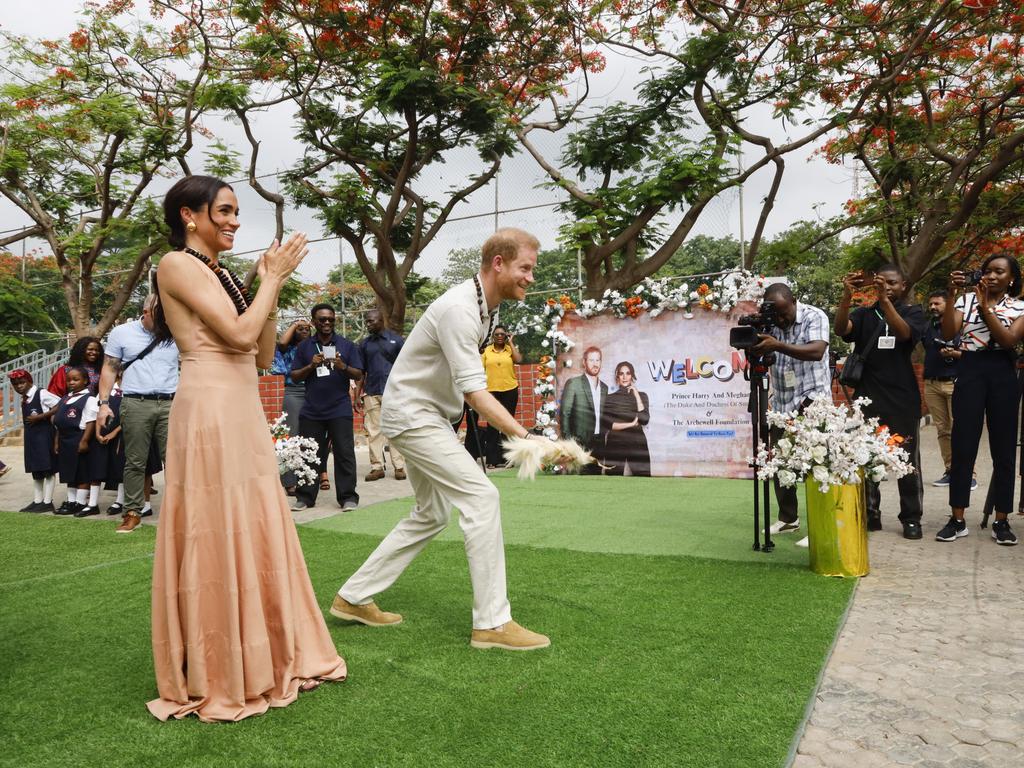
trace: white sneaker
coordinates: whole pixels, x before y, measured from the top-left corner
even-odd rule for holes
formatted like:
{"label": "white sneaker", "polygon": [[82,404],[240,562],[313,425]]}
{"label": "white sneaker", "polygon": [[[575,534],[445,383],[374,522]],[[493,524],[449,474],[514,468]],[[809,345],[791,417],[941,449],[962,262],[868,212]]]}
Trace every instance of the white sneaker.
{"label": "white sneaker", "polygon": [[294,512],[297,511],[302,511],[310,508],[311,507],[304,502],[299,500],[295,500],[291,505],[290,510]]}
{"label": "white sneaker", "polygon": [[809,544],[809,537],[805,537],[797,542],[795,546],[803,548],[808,548]]}
{"label": "white sneaker", "polygon": [[777,535],[783,533],[790,533],[799,529],[800,525],[799,517],[796,521],[790,523],[778,520],[770,526],[769,530],[772,535]]}
{"label": "white sneaker", "polygon": [[351,500],[347,500],[341,505],[342,511],[350,511],[354,510],[358,508],[358,502]]}

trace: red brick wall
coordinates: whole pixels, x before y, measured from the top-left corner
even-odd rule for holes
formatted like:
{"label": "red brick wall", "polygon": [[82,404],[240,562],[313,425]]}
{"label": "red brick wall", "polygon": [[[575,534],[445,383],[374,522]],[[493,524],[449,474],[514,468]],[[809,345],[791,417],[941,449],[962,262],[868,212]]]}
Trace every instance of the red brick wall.
{"label": "red brick wall", "polygon": [[[516,417],[526,428],[532,428],[535,424],[535,416],[540,404],[540,399],[534,393],[534,386],[536,378],[536,364],[524,364],[516,366],[520,383],[520,391]],[[260,397],[267,420],[274,420],[281,414],[284,389],[284,377],[279,375],[264,375],[259,378]],[[354,429],[357,433],[363,429],[361,414],[354,414]]]}
{"label": "red brick wall", "polygon": [[[921,415],[923,416],[928,413],[927,406],[924,401],[923,390],[924,386],[923,377],[923,364],[914,364],[914,369],[917,380],[919,392],[921,395]],[[847,402],[843,392],[837,381],[833,381],[832,392],[833,402],[838,404]],[[842,370],[842,364],[836,366],[838,370]],[[851,388],[850,393],[851,398],[853,393]]]}

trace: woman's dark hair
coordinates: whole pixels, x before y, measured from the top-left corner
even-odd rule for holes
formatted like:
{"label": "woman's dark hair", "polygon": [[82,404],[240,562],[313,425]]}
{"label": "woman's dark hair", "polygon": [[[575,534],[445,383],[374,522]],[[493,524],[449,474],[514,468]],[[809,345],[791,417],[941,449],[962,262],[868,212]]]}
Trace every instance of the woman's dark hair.
{"label": "woman's dark hair", "polygon": [[504,325],[500,325],[500,324],[495,326],[492,332],[492,336],[499,331],[505,332],[507,336],[508,332],[507,329]]}
{"label": "woman's dark hair", "polygon": [[618,376],[620,368],[625,367],[630,371],[631,377],[634,382],[636,381],[636,377],[635,370],[633,366],[630,362],[626,361],[621,362],[617,363],[614,369],[616,378]]}
{"label": "woman's dark hair", "polygon": [[84,379],[86,384],[86,388],[88,388],[90,380],[89,371],[84,366],[78,365],[70,365],[67,370],[68,377],[73,372],[78,372]]}
{"label": "woman's dark hair", "polygon": [[164,343],[173,339],[173,335],[167,323],[163,309],[158,284],[157,275],[153,273],[152,282],[152,291],[155,298],[151,311],[153,326],[152,332],[159,343]]}
{"label": "woman's dark hair", "polygon": [[169,228],[168,242],[176,248],[183,248],[185,244],[185,225],[181,218],[181,208],[185,207],[198,212],[205,206],[209,208],[222,188],[232,189],[229,184],[220,179],[210,176],[196,175],[186,177],[176,182],[168,192],[164,200],[164,219]]}
{"label": "woman's dark hair", "polygon": [[102,342],[99,338],[90,336],[84,336],[77,339],[70,351],[68,363],[68,367],[79,367],[86,364],[85,355],[87,349],[90,344],[95,342],[100,348],[100,354],[96,364],[101,366],[104,353]]}
{"label": "woman's dark hair", "polygon": [[1007,294],[1012,297],[1018,297],[1022,289],[1022,274],[1020,264],[1016,258],[1006,253],[999,253],[988,256],[981,265],[981,272],[984,273],[991,262],[997,259],[1002,259],[1006,261],[1012,274],[1013,278],[1007,289]]}

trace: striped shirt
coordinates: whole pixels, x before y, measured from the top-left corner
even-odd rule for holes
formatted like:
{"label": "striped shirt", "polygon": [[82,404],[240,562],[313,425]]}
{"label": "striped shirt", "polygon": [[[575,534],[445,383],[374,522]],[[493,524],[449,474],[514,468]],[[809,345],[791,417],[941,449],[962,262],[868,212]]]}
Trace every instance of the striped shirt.
{"label": "striped shirt", "polygon": [[[771,409],[776,412],[792,412],[797,410],[804,400],[830,391],[831,375],[827,350],[820,361],[799,360],[777,351],[775,364],[771,367]],[[817,341],[829,342],[829,323],[826,315],[820,308],[796,302],[796,318],[792,326],[786,329],[776,328],[771,329],[771,335],[782,342],[794,345],[802,345]]]}
{"label": "striped shirt", "polygon": [[[997,343],[991,340],[991,333],[980,312],[976,294],[968,293],[957,298],[954,305],[955,309],[963,313],[963,319],[961,329],[961,349],[968,351],[994,350],[1001,349]],[[1024,315],[1024,300],[1005,295],[993,308],[994,313],[1004,327],[1009,328],[1016,319]]]}

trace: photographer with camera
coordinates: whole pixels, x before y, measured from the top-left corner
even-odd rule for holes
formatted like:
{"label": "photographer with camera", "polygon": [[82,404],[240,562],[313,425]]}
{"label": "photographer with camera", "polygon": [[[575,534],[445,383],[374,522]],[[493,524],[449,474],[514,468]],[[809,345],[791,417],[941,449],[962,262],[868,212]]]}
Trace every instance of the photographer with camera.
{"label": "photographer with camera", "polygon": [[[871,401],[863,410],[866,417],[875,417],[894,434],[904,438],[903,446],[911,457],[914,472],[899,479],[900,514],[904,539],[922,539],[921,524],[923,501],[923,489],[920,473],[919,427],[921,412],[920,393],[911,361],[912,351],[926,331],[927,321],[921,306],[906,304],[907,280],[896,264],[885,264],[873,273],[862,270],[849,273],[843,277],[843,292],[834,321],[834,331],[845,341],[854,343],[854,351],[848,356],[841,379],[844,385],[853,386],[855,398],[865,397]],[[865,478],[868,531],[881,530],[880,494],[878,485]],[[857,289],[873,288],[876,302],[851,310],[852,295]]]}
{"label": "photographer with camera", "polygon": [[[950,342],[941,338],[941,319],[947,303],[945,290],[937,290],[929,294],[927,308],[930,322],[921,341],[924,349],[923,393],[924,399],[936,428],[939,447],[944,466],[944,475],[931,484],[937,487],[949,487],[951,461],[952,399],[958,364],[961,354],[959,333]],[[972,491],[978,483],[972,479]]]}
{"label": "photographer with camera", "polygon": [[[771,394],[770,409],[776,412],[799,412],[815,397],[829,394],[831,378],[827,353],[829,341],[829,326],[827,316],[820,308],[798,302],[789,287],[783,283],[773,283],[765,289],[762,315],[775,314],[767,333],[758,334],[760,341],[749,352],[763,356],[774,353],[774,361],[771,367]],[[796,487],[784,488],[775,477],[774,485],[776,498],[779,509],[778,519],[770,528],[771,534],[790,533],[800,528]],[[770,431],[770,438],[773,444],[782,437],[782,429],[773,426]],[[806,546],[806,538],[798,542],[798,546]]]}
{"label": "photographer with camera", "polygon": [[[946,340],[961,334],[963,353],[953,394],[952,460],[949,489],[950,519],[935,537],[940,541],[952,541],[969,535],[963,515],[970,502],[971,481],[983,425],[987,421],[993,470],[990,493],[996,519],[992,526],[992,536],[999,545],[1017,545],[1017,537],[1009,527],[1008,514],[1013,502],[1018,415],[1019,387],[1016,374],[1014,349],[1024,336],[1024,302],[1017,298],[1021,292],[1021,269],[1016,259],[1009,255],[995,254],[984,260],[980,271],[971,275],[957,270],[950,275],[947,302],[942,318],[942,335]],[[973,289],[957,297],[958,291],[973,284]]]}

